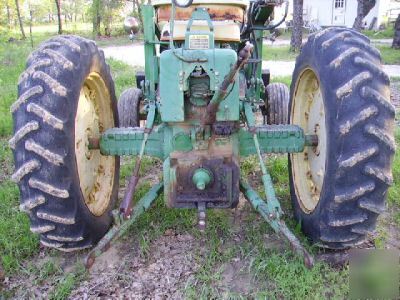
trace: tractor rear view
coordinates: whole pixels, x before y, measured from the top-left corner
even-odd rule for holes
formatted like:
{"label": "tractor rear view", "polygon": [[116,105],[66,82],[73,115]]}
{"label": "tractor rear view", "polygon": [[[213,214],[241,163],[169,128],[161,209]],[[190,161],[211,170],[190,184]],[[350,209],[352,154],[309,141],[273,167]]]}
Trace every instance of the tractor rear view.
{"label": "tractor rear view", "polygon": [[[326,248],[345,249],[362,243],[375,228],[377,217],[384,210],[387,191],[392,182],[391,167],[395,147],[393,132],[395,110],[389,100],[389,78],[382,70],[380,54],[361,33],[342,28],[329,28],[310,36],[297,60],[290,90],[283,84],[269,82],[269,73],[262,69],[263,32],[274,29],[285,20],[273,20],[274,7],[288,4],[282,1],[208,0],[157,0],[151,5],[142,5],[145,60],[145,72],[136,74],[138,87],[125,90],[117,104],[113,81],[103,53],[92,41],[76,36],[58,36],[43,43],[28,59],[26,71],[21,74],[18,86],[19,99],[11,106],[14,120],[14,136],[9,142],[14,151],[16,170],[12,178],[19,184],[21,195],[21,208],[30,215],[32,232],[40,234],[41,244],[63,251],[74,251],[97,246],[89,253],[86,263],[89,268],[98,256],[108,248],[110,243],[125,233],[162,193],[167,206],[172,208],[197,209],[199,230],[205,230],[207,209],[237,207],[240,192],[272,227],[279,234],[286,238],[296,252],[303,256],[307,266],[312,267],[313,259],[287,227],[282,219],[283,212],[276,196],[263,154],[288,152],[290,189],[296,220],[312,242]],[[163,160],[163,180],[152,188],[134,207],[132,201],[139,178],[141,159],[145,154]],[[259,161],[265,198],[261,197],[240,174],[240,159],[255,154]],[[119,156],[137,156],[134,169],[119,208],[115,209],[119,184]],[[256,116],[257,110],[264,114],[264,124],[258,124]],[[137,24],[131,20],[127,28],[135,33]]]}

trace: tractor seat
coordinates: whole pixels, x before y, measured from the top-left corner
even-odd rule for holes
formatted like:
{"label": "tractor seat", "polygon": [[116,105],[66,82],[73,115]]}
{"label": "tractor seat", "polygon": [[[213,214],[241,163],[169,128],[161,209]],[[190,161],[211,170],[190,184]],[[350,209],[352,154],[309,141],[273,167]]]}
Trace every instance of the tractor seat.
{"label": "tractor seat", "polygon": [[[240,23],[233,21],[213,21],[214,31],[214,37],[215,41],[224,42],[240,42]],[[185,40],[185,35],[188,21],[174,21],[174,28],[173,39],[177,41]],[[192,31],[209,31],[209,29],[206,21],[194,21],[192,27]],[[161,41],[168,41],[169,39],[170,24],[168,22],[163,25],[161,32]]]}

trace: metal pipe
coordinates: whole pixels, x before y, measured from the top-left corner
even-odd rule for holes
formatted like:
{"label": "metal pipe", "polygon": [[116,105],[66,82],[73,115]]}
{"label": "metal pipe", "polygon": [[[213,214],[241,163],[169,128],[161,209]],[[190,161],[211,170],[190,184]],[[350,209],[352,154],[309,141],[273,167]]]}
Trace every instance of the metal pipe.
{"label": "metal pipe", "polygon": [[221,84],[218,88],[210,102],[207,106],[206,112],[202,117],[201,122],[202,126],[209,125],[214,123],[216,119],[216,114],[218,110],[219,104],[225,99],[229,86],[234,83],[237,75],[240,70],[247,62],[250,57],[254,47],[251,43],[247,42],[245,46],[239,53],[238,59],[234,66],[232,66],[231,70],[226,76]]}
{"label": "metal pipe", "polygon": [[156,107],[154,103],[150,103],[149,112],[147,117],[146,126],[142,143],[138,158],[131,176],[126,190],[124,196],[123,200],[120,206],[120,211],[124,219],[130,218],[132,211],[132,201],[139,179],[139,174],[142,158],[144,154],[146,144],[154,124],[155,112]]}
{"label": "metal pipe", "polygon": [[283,2],[287,3],[286,4],[285,11],[285,13],[282,19],[276,24],[271,25],[267,26],[253,26],[252,24],[251,30],[272,30],[280,26],[286,19],[288,14],[289,8],[289,3],[287,0]]}
{"label": "metal pipe", "polygon": [[[262,173],[262,180],[267,201],[267,205],[271,211],[278,219],[283,212],[277,199],[270,174],[268,172],[263,160],[260,148],[257,132],[253,129],[253,139],[255,146],[259,163]],[[250,103],[246,102],[244,104],[244,109],[247,125],[251,131],[255,126],[255,120]]]}
{"label": "metal pipe", "polygon": [[314,147],[318,146],[319,142],[319,140],[318,135],[305,135],[305,146],[309,146]]}

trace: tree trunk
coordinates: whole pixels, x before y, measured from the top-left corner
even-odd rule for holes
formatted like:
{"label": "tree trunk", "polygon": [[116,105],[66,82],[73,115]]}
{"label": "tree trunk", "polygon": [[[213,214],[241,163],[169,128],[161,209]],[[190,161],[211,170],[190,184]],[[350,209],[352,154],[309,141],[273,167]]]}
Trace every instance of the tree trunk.
{"label": "tree trunk", "polygon": [[100,34],[100,26],[101,22],[100,9],[100,0],[93,0],[92,4],[92,8],[93,26],[93,33],[95,36],[99,36]]}
{"label": "tree trunk", "polygon": [[24,30],[23,23],[21,17],[19,5],[19,1],[17,0],[15,0],[16,9],[17,11],[17,15],[18,19],[21,32],[22,38],[22,39],[26,39],[26,36]]}
{"label": "tree trunk", "polygon": [[301,49],[302,43],[302,39],[303,17],[303,0],[294,0],[293,5],[293,24],[291,40],[290,47],[291,45],[291,51],[296,52],[300,51]]}
{"label": "tree trunk", "polygon": [[360,31],[363,29],[363,21],[364,19],[375,5],[376,4],[376,0],[358,0],[357,13],[357,17],[356,17],[353,25],[353,29]]}
{"label": "tree trunk", "polygon": [[61,0],[55,0],[57,10],[58,22],[58,34],[62,34],[62,25],[61,8]]}
{"label": "tree trunk", "polygon": [[394,27],[394,37],[393,41],[392,48],[396,49],[400,49],[400,14],[399,14],[396,20]]}
{"label": "tree trunk", "polygon": [[6,1],[7,18],[7,26],[10,30],[11,28],[11,20],[10,7],[8,1]]}

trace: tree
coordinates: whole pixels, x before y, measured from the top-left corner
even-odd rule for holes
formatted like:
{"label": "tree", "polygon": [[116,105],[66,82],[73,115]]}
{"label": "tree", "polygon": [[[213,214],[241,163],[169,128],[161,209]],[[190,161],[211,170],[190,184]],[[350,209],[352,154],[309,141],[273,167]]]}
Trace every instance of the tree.
{"label": "tree", "polygon": [[111,26],[116,17],[120,16],[121,9],[126,2],[123,0],[93,0],[92,5],[90,10],[93,22],[93,34],[98,36],[102,35],[100,30],[101,24],[103,24],[106,37],[111,35]]}
{"label": "tree", "polygon": [[302,43],[302,39],[303,17],[303,0],[294,0],[293,5],[293,24],[291,40],[290,47],[291,45],[291,51],[296,52],[300,51],[301,49]]}
{"label": "tree", "polygon": [[103,18],[102,19],[106,36],[111,36],[111,27],[112,23],[115,18],[119,14],[120,10],[125,3],[125,1],[117,0],[102,0],[103,7],[102,8],[102,14]]}
{"label": "tree", "polygon": [[393,41],[392,46],[392,48],[396,49],[400,49],[400,14],[399,14],[396,20],[394,27],[394,32],[395,32]]}
{"label": "tree", "polygon": [[11,19],[10,6],[8,0],[6,0],[6,4],[7,18],[7,26],[10,30],[11,26]]}
{"label": "tree", "polygon": [[26,39],[26,37],[24,29],[21,15],[20,11],[19,2],[18,0],[15,0],[15,3],[17,14],[18,19],[21,32],[22,38],[22,39]]}
{"label": "tree", "polygon": [[61,0],[55,0],[56,7],[57,9],[58,25],[58,34],[62,34],[62,26],[61,9]]}
{"label": "tree", "polygon": [[100,30],[101,20],[101,0],[93,0],[91,8],[91,12],[93,25],[93,33],[95,36],[99,36],[101,34]]}
{"label": "tree", "polygon": [[357,13],[357,17],[356,17],[353,25],[353,29],[360,31],[363,29],[363,21],[364,19],[375,5],[376,4],[376,0],[358,0]]}

